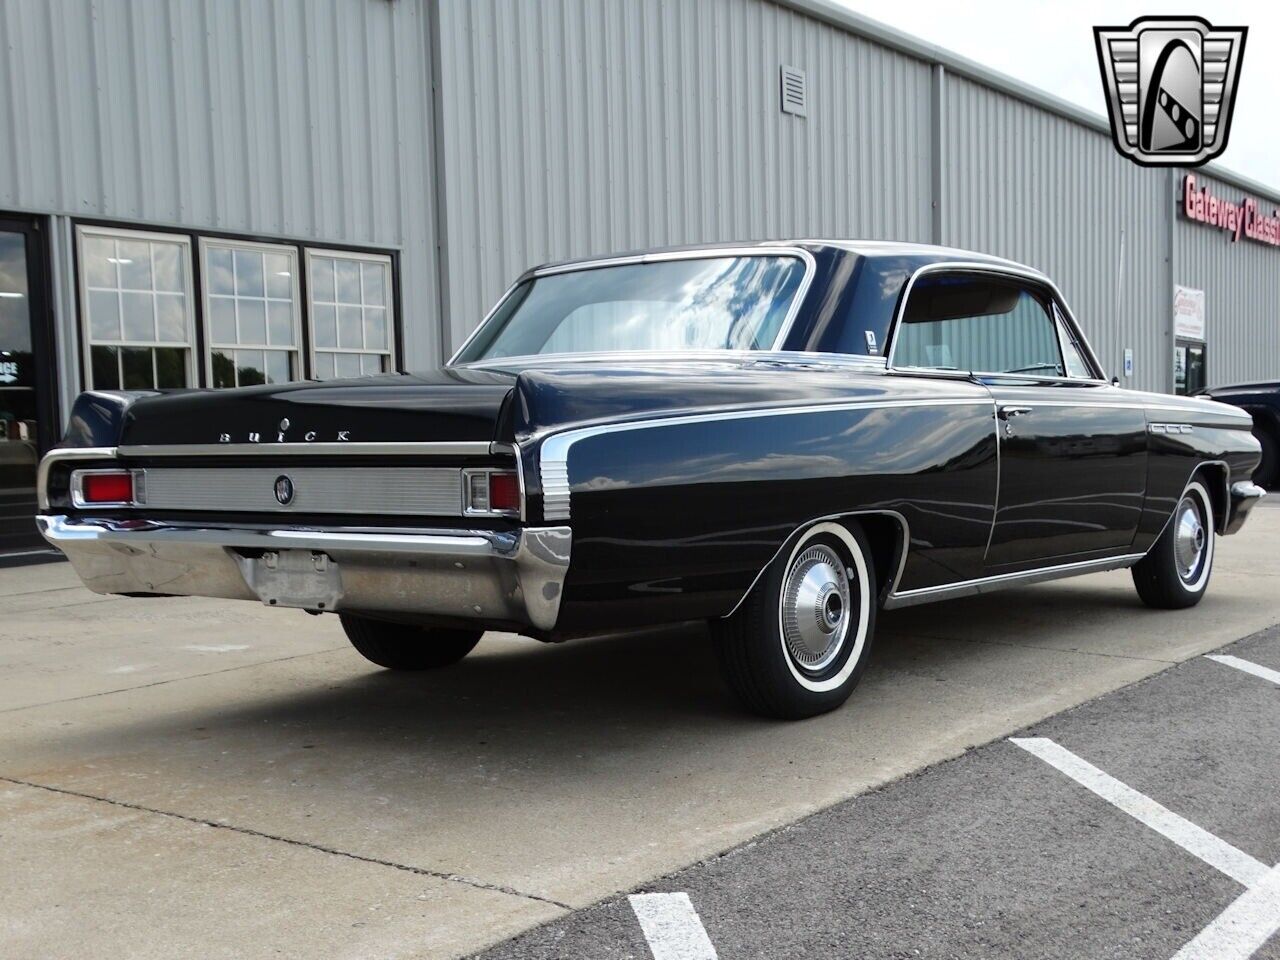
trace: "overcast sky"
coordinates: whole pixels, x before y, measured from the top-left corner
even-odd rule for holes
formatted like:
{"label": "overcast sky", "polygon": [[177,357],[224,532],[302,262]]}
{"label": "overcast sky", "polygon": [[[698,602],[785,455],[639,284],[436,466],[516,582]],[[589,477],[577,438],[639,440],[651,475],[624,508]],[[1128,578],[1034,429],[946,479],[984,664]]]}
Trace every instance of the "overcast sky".
{"label": "overcast sky", "polygon": [[1040,88],[1105,116],[1106,111],[1092,31],[1094,25],[1126,25],[1139,16],[1195,14],[1215,25],[1249,27],[1228,148],[1214,163],[1280,189],[1280,124],[1277,120],[1280,78],[1280,4],[1272,2],[1171,3],[1082,0],[1047,2],[1043,0],[973,0],[963,3],[928,0],[836,0],[858,12]]}

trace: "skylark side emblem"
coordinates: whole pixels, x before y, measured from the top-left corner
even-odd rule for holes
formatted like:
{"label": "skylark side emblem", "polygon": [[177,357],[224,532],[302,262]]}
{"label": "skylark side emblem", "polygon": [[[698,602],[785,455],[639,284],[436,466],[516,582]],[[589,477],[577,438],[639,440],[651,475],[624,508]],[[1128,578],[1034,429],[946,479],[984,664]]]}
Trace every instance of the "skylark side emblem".
{"label": "skylark side emblem", "polygon": [[1142,17],[1127,26],[1093,28],[1114,141],[1119,152],[1139,164],[1150,166],[1198,166],[1221,154],[1226,147],[1248,27],[1216,27],[1197,17]]}

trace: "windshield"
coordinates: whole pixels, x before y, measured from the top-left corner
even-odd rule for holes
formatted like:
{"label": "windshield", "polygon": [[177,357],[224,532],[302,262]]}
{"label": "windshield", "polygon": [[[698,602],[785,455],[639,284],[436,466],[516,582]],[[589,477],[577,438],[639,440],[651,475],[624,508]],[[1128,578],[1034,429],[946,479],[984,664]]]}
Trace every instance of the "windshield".
{"label": "windshield", "polygon": [[456,361],[460,363],[539,354],[634,351],[765,350],[772,348],[796,297],[806,269],[803,260],[791,255],[752,255],[669,260],[582,269],[536,277],[519,284]]}

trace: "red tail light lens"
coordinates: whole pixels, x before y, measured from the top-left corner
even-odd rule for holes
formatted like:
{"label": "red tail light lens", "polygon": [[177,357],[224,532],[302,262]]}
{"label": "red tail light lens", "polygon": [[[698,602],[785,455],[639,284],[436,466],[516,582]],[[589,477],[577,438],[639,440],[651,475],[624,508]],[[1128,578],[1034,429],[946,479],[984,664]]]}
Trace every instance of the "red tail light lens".
{"label": "red tail light lens", "polygon": [[518,513],[520,508],[520,495],[518,479],[514,472],[494,472],[489,475],[489,487],[490,509],[494,511],[511,512]]}
{"label": "red tail light lens", "polygon": [[96,472],[83,474],[80,478],[80,499],[86,504],[119,504],[132,503],[134,499],[134,486],[132,473],[126,472],[112,473]]}

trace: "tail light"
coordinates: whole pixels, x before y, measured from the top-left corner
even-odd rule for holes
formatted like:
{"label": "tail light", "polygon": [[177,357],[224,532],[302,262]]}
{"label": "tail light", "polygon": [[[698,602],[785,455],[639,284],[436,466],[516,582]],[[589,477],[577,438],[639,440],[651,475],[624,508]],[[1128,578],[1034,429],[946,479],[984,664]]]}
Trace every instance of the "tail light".
{"label": "tail light", "polygon": [[72,471],[70,485],[72,504],[77,507],[132,507],[145,502],[145,473],[141,470],[94,469]]}
{"label": "tail light", "polygon": [[518,474],[514,471],[478,469],[464,471],[464,512],[469,515],[519,516],[521,512],[522,498]]}

